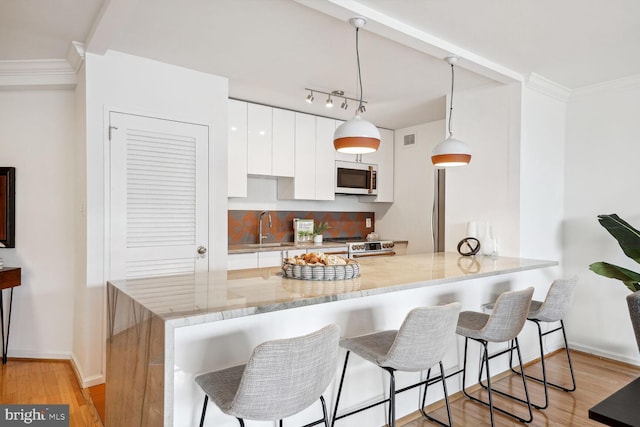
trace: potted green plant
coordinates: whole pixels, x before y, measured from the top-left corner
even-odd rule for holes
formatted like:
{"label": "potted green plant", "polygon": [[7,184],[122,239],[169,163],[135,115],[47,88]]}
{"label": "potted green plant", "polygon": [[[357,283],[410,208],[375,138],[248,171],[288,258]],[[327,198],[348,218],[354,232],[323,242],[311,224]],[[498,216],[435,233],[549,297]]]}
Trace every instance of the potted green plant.
{"label": "potted green plant", "polygon": [[319,223],[314,223],[313,234],[313,239],[314,243],[322,243],[323,239],[323,234],[326,230],[330,228],[330,226],[328,222],[317,222]]}
{"label": "potted green plant", "polygon": [[[605,262],[594,262],[589,267],[590,270],[602,276],[622,281],[626,287],[634,293],[626,298],[632,323],[636,337],[638,348],[640,351],[640,305],[638,302],[640,294],[640,273],[615,265]],[[599,215],[598,219],[601,225],[617,240],[625,255],[640,264],[640,232],[625,221],[615,214]]]}

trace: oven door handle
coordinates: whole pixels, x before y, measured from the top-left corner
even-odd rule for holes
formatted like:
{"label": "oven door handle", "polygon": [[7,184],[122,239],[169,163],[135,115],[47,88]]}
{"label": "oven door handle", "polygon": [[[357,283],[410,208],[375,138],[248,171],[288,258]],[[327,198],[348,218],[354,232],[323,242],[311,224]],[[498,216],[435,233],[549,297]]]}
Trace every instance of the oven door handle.
{"label": "oven door handle", "polygon": [[346,251],[340,251],[326,252],[325,250],[324,254],[327,255],[341,255],[348,254],[348,252]]}
{"label": "oven door handle", "polygon": [[396,252],[392,251],[387,252],[372,253],[364,254],[354,254],[353,253],[352,258],[362,258],[366,257],[383,256],[392,256],[396,255]]}

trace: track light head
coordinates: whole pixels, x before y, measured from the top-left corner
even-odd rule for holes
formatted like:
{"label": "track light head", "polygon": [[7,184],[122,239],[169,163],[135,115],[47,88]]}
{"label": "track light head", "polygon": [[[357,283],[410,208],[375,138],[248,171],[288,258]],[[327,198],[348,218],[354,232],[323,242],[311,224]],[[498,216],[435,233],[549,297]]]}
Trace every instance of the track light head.
{"label": "track light head", "polygon": [[347,110],[348,108],[348,106],[346,98],[345,98],[342,103],[341,106],[342,109]]}
{"label": "track light head", "polygon": [[333,100],[331,99],[331,95],[329,95],[326,101],[325,106],[328,108],[332,108],[333,106]]}
{"label": "track light head", "polygon": [[363,105],[362,105],[358,108],[358,112],[361,114],[365,113],[366,111],[366,107]]}
{"label": "track light head", "polygon": [[311,104],[312,102],[313,104],[314,98],[313,93],[311,90],[309,94],[306,98],[307,103]]}

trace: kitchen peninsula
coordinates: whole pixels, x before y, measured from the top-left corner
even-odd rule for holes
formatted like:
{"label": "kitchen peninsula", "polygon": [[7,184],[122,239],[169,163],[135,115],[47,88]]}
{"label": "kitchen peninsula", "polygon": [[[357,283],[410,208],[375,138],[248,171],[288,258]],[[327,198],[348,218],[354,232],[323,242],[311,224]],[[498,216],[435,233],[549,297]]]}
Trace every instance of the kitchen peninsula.
{"label": "kitchen peninsula", "polygon": [[[112,282],[108,283],[108,327],[106,425],[189,426],[197,423],[203,397],[192,379],[201,372],[242,363],[247,359],[253,347],[263,341],[306,333],[330,323],[339,324],[342,335],[354,335],[387,328],[397,328],[408,310],[417,306],[461,301],[464,309],[477,309],[503,291],[533,285],[539,299],[545,295],[558,262],[502,257],[462,257],[455,253],[434,253],[361,260],[361,276],[350,280],[330,281],[307,281],[283,278],[278,268],[203,273],[202,275],[169,276]],[[213,404],[208,413],[208,425],[235,426],[236,420],[220,413]],[[445,362],[447,370],[459,365],[459,349],[453,344]],[[398,401],[398,415],[405,415],[415,410],[414,399],[409,402]],[[302,424],[315,415],[312,408],[291,418],[293,424]],[[372,424],[368,416],[380,416],[374,412],[361,414],[360,425]],[[351,397],[354,404],[365,399],[361,392]],[[325,395],[330,405],[333,399],[332,386]],[[372,390],[382,392],[384,385],[374,384]]]}

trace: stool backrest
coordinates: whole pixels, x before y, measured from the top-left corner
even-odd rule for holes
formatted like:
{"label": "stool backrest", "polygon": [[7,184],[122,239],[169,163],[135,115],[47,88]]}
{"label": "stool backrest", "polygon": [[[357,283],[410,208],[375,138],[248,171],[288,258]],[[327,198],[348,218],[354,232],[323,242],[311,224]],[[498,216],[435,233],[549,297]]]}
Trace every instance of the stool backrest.
{"label": "stool backrest", "polygon": [[292,338],[269,341],[259,345],[255,348],[247,364],[229,412],[236,417],[257,420],[277,420],[290,416],[303,410],[318,400],[331,381],[335,373],[338,360],[339,328],[335,325],[330,325],[308,335]]}
{"label": "stool backrest", "polygon": [[521,331],[527,318],[533,294],[534,288],[530,287],[522,290],[508,291],[501,294],[497,299],[495,303],[491,314],[481,332],[482,339],[492,342],[504,342],[514,339]]}
{"label": "stool backrest", "polygon": [[451,340],[454,336],[461,305],[458,301],[446,305],[415,308],[408,313],[399,330],[393,343],[384,360],[379,361],[380,366],[389,367],[403,371],[417,371],[429,369],[442,359]]}
{"label": "stool backrest", "polygon": [[536,311],[534,315],[528,317],[545,322],[553,322],[561,320],[565,317],[572,303],[574,289],[576,285],[576,279],[560,279],[556,280],[551,284],[546,297],[540,308]]}

